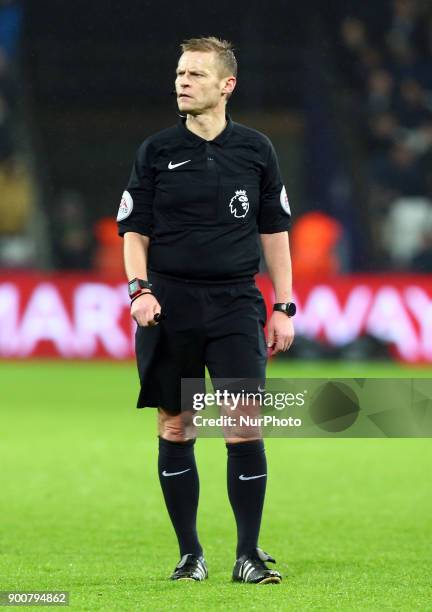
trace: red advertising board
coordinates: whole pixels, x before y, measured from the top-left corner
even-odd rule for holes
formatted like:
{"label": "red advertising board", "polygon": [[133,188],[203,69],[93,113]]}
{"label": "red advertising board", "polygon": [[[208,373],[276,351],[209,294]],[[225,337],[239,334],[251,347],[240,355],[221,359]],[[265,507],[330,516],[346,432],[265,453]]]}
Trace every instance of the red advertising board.
{"label": "red advertising board", "polygon": [[[104,358],[125,359],[132,357],[135,326],[129,315],[129,300],[124,280],[99,278],[89,274],[60,274],[12,273],[0,273],[0,358],[25,358],[39,356],[78,359]],[[394,345],[395,353],[401,360],[412,362],[432,362],[432,277],[428,275],[420,276],[398,275],[364,275],[339,277],[317,284],[296,283],[294,297],[299,309],[295,319],[296,333],[314,339],[320,339],[333,346],[341,346],[366,333]],[[257,278],[257,283],[264,295],[269,309],[273,300],[271,283],[268,277],[262,275]]]}

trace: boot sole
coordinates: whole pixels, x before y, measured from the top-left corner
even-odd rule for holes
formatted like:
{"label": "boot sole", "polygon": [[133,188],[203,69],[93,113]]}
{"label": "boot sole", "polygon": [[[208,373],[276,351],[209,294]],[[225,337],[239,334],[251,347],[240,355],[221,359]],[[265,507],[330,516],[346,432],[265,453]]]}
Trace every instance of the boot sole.
{"label": "boot sole", "polygon": [[256,584],[279,584],[281,583],[281,579],[278,577],[269,577],[264,579],[258,583]]}

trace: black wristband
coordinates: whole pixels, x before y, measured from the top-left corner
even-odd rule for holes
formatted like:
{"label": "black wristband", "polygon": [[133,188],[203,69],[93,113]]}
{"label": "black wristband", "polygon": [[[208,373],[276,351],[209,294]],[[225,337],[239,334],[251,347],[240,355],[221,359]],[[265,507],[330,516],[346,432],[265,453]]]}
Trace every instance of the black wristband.
{"label": "black wristband", "polygon": [[142,291],[141,293],[132,298],[130,303],[132,304],[133,302],[143,295],[144,295],[148,294],[153,295],[151,291]]}

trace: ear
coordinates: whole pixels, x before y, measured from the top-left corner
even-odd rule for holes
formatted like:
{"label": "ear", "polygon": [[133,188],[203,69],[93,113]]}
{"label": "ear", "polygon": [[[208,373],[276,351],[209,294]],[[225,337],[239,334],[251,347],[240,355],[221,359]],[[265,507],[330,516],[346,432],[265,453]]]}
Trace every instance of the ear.
{"label": "ear", "polygon": [[224,84],[221,93],[224,94],[231,94],[233,91],[236,85],[236,78],[233,76],[229,76],[231,77],[227,77],[224,81]]}

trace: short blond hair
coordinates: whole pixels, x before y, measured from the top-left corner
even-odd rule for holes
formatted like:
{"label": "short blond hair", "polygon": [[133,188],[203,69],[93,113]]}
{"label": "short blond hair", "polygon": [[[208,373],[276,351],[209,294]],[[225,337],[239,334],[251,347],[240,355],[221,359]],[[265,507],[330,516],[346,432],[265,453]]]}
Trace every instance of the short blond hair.
{"label": "short blond hair", "polygon": [[233,45],[229,41],[220,39],[214,36],[194,38],[184,40],[180,46],[181,52],[183,53],[187,51],[210,52],[214,52],[223,72],[223,76],[232,76],[237,77],[237,62],[233,50]]}

